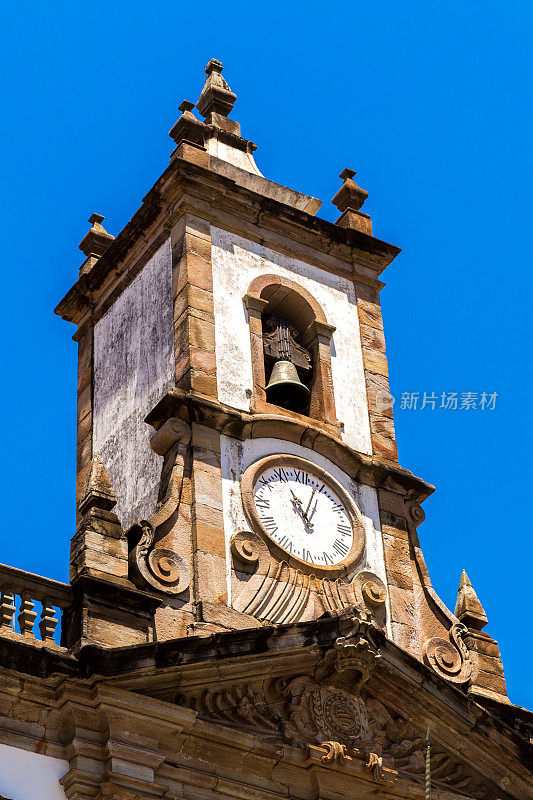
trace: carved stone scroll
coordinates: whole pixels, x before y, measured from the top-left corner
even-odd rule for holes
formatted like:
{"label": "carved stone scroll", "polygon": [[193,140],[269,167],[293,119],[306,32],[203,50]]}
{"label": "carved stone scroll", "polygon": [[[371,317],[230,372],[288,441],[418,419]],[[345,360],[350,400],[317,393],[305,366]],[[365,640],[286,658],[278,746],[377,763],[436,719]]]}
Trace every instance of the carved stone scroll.
{"label": "carved stone scroll", "polygon": [[368,623],[354,618],[352,621],[354,628],[345,636],[337,638],[334,647],[326,652],[321,662],[315,670],[315,678],[320,681],[327,677],[335,683],[348,685],[353,692],[358,693],[371,676],[378,664],[381,657],[378,649],[372,640],[371,627]]}
{"label": "carved stone scroll", "polygon": [[248,571],[257,567],[261,561],[268,559],[268,549],[265,543],[260,537],[253,533],[245,531],[241,531],[233,536],[231,540],[230,547],[236,567]]}
{"label": "carved stone scroll", "polygon": [[439,637],[430,638],[424,645],[424,657],[427,663],[442,677],[449,681],[459,684],[464,683],[469,680],[472,674],[472,664],[469,657],[468,650],[462,639],[462,635],[468,630],[462,623],[455,623],[450,630],[450,641]]}
{"label": "carved stone scroll", "polygon": [[381,783],[385,782],[386,778],[385,773],[383,766],[383,758],[374,753],[369,752],[368,756],[368,760],[366,764],[365,763],[365,768],[371,771],[375,781]]}
{"label": "carved stone scroll", "polygon": [[326,749],[326,754],[321,757],[321,761],[326,764],[331,764],[337,762],[343,762],[347,756],[347,750],[346,746],[335,741],[326,741],[321,744],[322,748]]}
{"label": "carved stone scroll", "polygon": [[152,436],[151,445],[155,452],[164,457],[159,503],[156,512],[146,520],[140,520],[132,526],[127,533],[130,546],[129,558],[130,578],[141,588],[149,587],[170,595],[178,595],[188,589],[190,578],[189,566],[178,552],[179,542],[184,539],[183,533],[190,531],[190,520],[179,514],[183,485],[189,466],[188,461],[191,430],[185,422],[178,418],[171,418]]}

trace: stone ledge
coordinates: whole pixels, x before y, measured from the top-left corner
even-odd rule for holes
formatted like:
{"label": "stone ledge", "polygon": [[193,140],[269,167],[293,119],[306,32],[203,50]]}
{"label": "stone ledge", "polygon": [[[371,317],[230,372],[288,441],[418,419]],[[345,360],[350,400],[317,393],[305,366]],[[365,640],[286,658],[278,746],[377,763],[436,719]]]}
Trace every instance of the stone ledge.
{"label": "stone ledge", "polygon": [[269,436],[299,443],[327,458],[360,482],[378,488],[382,487],[405,495],[407,499],[420,503],[433,493],[434,487],[406,470],[392,463],[387,463],[352,449],[346,444],[301,415],[265,414],[254,414],[237,410],[209,397],[173,388],[166,394],[144,420],[157,430],[167,419],[186,415],[191,422],[197,422],[222,434],[242,440]]}

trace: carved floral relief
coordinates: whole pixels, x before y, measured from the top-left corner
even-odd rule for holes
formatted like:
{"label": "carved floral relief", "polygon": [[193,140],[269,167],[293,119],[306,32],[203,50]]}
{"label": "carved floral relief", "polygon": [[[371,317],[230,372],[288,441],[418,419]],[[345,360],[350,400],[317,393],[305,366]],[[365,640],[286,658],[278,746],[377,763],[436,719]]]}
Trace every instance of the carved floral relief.
{"label": "carved floral relief", "polygon": [[[324,751],[319,760],[326,766],[336,766],[350,760],[359,760],[375,781],[381,783],[394,780],[397,776],[423,784],[425,763],[425,732],[416,724],[388,708],[375,694],[368,692],[366,686],[381,658],[368,623],[353,619],[351,631],[323,653],[313,673],[271,678],[254,685],[250,682],[223,688],[213,687],[196,694],[179,694],[175,702],[195,709],[205,719],[258,735],[267,740],[280,740],[295,748],[319,747]],[[455,757],[434,745],[432,756],[432,775],[434,784],[479,800],[493,796],[482,778]]]}

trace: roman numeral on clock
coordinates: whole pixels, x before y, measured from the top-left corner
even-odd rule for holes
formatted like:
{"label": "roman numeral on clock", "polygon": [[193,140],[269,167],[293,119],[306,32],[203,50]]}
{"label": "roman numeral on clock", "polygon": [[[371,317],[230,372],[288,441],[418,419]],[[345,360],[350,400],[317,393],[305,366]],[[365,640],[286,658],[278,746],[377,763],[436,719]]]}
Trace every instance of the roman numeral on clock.
{"label": "roman numeral on clock", "polygon": [[258,508],[265,509],[270,507],[270,501],[266,498],[256,497],[255,503]]}
{"label": "roman numeral on clock", "polygon": [[293,551],[293,544],[288,537],[289,536],[285,536],[281,538],[283,539],[278,540],[278,544],[285,549],[292,553]]}
{"label": "roman numeral on clock", "polygon": [[342,557],[346,556],[348,552],[348,546],[343,542],[339,540],[335,540],[334,544],[333,545],[333,549]]}
{"label": "roman numeral on clock", "polygon": [[279,469],[275,469],[273,470],[274,474],[278,479],[280,481],[284,482],[288,482],[288,479],[286,473],[284,469],[280,467]]}
{"label": "roman numeral on clock", "polygon": [[346,525],[339,524],[338,523],[337,528],[338,533],[344,536],[349,536],[352,532],[350,527]]}
{"label": "roman numeral on clock", "polygon": [[274,533],[279,529],[273,517],[269,516],[262,516],[261,520],[264,526],[270,534]]}

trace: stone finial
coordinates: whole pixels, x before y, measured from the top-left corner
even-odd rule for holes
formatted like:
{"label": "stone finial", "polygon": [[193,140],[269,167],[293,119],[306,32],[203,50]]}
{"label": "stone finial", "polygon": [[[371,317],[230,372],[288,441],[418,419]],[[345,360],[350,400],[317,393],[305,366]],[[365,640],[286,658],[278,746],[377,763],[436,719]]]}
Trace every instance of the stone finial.
{"label": "stone finial", "polygon": [[477,630],[481,630],[488,622],[487,617],[467,574],[463,569],[460,581],[456,606],[455,613],[459,620],[469,628]]}
{"label": "stone finial", "polygon": [[91,228],[82,240],[79,245],[80,250],[88,257],[92,257],[99,258],[107,248],[111,242],[115,237],[104,229],[102,223],[105,217],[97,213],[93,213],[88,221],[92,224]]}
{"label": "stone finial", "polygon": [[82,498],[79,503],[79,510],[83,515],[91,508],[96,507],[101,509],[110,510],[116,505],[117,499],[106,470],[100,455],[97,452],[92,459],[91,469]]}
{"label": "stone finial", "polygon": [[350,169],[346,168],[341,173],[339,177],[344,181],[340,189],[332,199],[333,204],[342,212],[335,224],[348,228],[354,228],[368,234],[372,235],[372,224],[369,216],[360,211],[368,196],[368,192],[360,187],[353,179],[356,172]]}
{"label": "stone finial", "polygon": [[182,112],[183,113],[191,113],[195,106],[195,104],[190,101],[186,100],[183,100],[181,104],[179,105],[178,110]]}
{"label": "stone finial", "polygon": [[[184,142],[189,145],[204,149],[204,135],[206,126],[204,122],[199,121],[192,112],[195,106],[191,101],[183,100],[179,107],[181,115],[168,134],[174,141],[178,147]],[[176,153],[174,150],[171,160]]]}
{"label": "stone finial", "polygon": [[223,66],[221,62],[215,59],[211,59],[205,68],[206,80],[199,99],[196,105],[201,115],[205,118],[207,122],[211,122],[210,116],[213,114],[219,115],[223,117],[227,117],[231,111],[236,100],[236,96],[231,90],[228,84],[222,75]]}
{"label": "stone finial", "polygon": [[368,197],[368,192],[360,187],[352,178],[357,174],[353,170],[346,168],[341,172],[340,177],[344,182],[341,188],[333,198],[332,203],[342,212],[349,210],[359,211]]}

